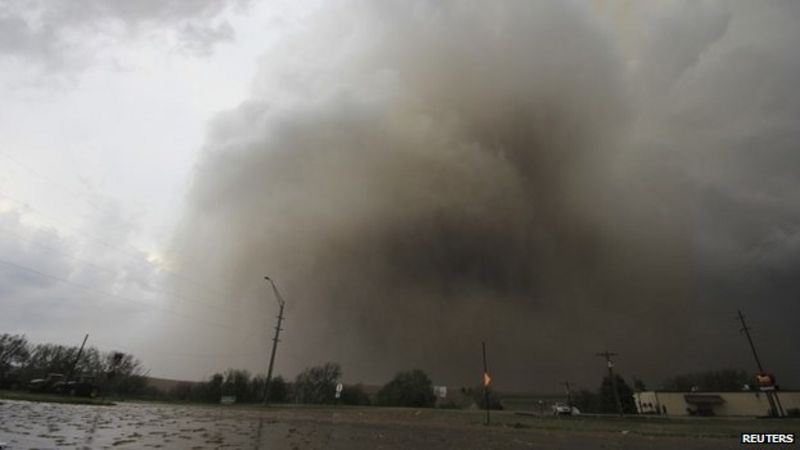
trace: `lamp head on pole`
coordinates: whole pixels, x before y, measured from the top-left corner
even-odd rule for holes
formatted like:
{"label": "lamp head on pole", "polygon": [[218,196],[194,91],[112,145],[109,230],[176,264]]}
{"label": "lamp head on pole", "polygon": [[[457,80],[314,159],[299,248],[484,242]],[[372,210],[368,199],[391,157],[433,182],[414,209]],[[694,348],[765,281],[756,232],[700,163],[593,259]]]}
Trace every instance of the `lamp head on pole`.
{"label": "lamp head on pole", "polygon": [[277,300],[279,304],[283,307],[285,303],[285,302],[280,294],[274,281],[268,276],[264,276],[264,279],[270,282],[271,284]]}

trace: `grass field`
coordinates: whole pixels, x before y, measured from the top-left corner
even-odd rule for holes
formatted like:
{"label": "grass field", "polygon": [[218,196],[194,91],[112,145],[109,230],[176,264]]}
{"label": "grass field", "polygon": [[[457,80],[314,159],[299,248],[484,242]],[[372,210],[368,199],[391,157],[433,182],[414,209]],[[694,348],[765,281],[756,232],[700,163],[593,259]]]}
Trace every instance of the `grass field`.
{"label": "grass field", "polygon": [[75,397],[51,394],[43,394],[20,391],[12,391],[0,390],[0,399],[15,400],[38,402],[58,403],[69,404],[100,405],[112,405],[115,403],[99,398]]}
{"label": "grass field", "polygon": [[649,436],[681,436],[699,438],[726,438],[737,437],[744,432],[797,432],[800,428],[800,419],[767,419],[745,418],[703,418],[699,417],[675,418],[652,416],[628,416],[624,417],[587,415],[571,417],[543,416],[520,420],[520,416],[503,416],[498,417],[497,422],[505,426],[531,427],[536,429],[575,432],[626,432]]}

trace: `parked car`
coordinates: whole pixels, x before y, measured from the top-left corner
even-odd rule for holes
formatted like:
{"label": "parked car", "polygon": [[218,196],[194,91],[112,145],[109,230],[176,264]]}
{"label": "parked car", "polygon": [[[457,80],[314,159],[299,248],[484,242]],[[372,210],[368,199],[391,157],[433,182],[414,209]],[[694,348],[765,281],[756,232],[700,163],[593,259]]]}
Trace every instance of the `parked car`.
{"label": "parked car", "polygon": [[44,378],[35,379],[31,380],[28,384],[28,388],[31,392],[44,393],[48,393],[52,392],[53,386],[57,383],[63,381],[65,375],[58,373],[50,373]]}
{"label": "parked car", "polygon": [[28,387],[31,392],[57,394],[74,396],[89,397],[93,398],[97,396],[99,390],[96,384],[88,379],[82,379],[70,381],[64,381],[64,374],[50,373],[46,378],[34,379],[29,382]]}
{"label": "parked car", "polygon": [[78,381],[73,381],[65,382],[63,381],[55,383],[52,388],[53,392],[65,395],[95,398],[98,394],[98,387],[92,382],[84,380],[80,380]]}
{"label": "parked car", "polygon": [[571,415],[572,413],[572,408],[569,406],[565,404],[561,403],[557,403],[552,406],[552,410],[554,415]]}

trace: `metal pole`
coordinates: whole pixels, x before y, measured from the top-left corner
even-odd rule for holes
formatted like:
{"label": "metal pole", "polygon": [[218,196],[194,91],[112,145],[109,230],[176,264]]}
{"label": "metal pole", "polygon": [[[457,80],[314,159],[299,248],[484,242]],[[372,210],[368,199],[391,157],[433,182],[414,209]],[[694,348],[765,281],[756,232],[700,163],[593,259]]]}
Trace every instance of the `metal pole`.
{"label": "metal pole", "polygon": [[[742,325],[741,331],[745,333],[760,374],[765,372],[749,332],[750,328],[746,324],[745,319],[741,311],[737,309],[737,317]],[[764,391],[770,406],[771,415],[779,417],[782,415],[782,408],[779,408],[779,400],[777,397],[777,393],[773,391]],[[778,404],[775,403],[777,399]]]}
{"label": "metal pole", "polygon": [[486,356],[486,347],[485,342],[482,342],[483,365],[484,371],[484,396],[486,411],[486,425],[490,425],[490,415],[489,392],[489,387],[487,383],[485,378],[488,373],[488,370]]}
{"label": "metal pole", "polygon": [[750,328],[746,324],[743,315],[740,310],[737,310],[738,315],[738,319],[739,319],[742,325],[742,329],[739,331],[743,331],[745,333],[758,368],[761,373],[765,372],[764,371],[762,364],[759,357],[757,353],[753,342],[749,332]]}
{"label": "metal pole", "polygon": [[71,365],[70,369],[66,378],[65,381],[67,383],[71,381],[71,377],[73,376],[75,368],[81,357],[84,347],[89,335],[87,333],[77,354],[75,359]]}
{"label": "metal pole", "polygon": [[275,328],[275,332],[266,380],[265,383],[265,389],[263,403],[264,405],[268,405],[269,399],[269,390],[277,347],[279,340],[279,336],[281,329],[281,325],[283,318],[283,314],[285,302],[284,301],[276,287],[274,281],[270,278],[265,276],[266,280],[270,281],[274,292],[280,306],[277,324]]}

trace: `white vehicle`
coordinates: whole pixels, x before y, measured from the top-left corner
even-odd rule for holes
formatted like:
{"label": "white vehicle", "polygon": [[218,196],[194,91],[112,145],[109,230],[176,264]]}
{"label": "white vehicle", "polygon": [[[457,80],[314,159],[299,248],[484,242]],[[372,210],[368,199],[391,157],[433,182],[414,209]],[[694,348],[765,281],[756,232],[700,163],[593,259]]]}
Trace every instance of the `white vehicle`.
{"label": "white vehicle", "polygon": [[554,415],[571,415],[572,413],[572,408],[569,406],[565,404],[561,403],[557,403],[552,406],[552,410]]}

